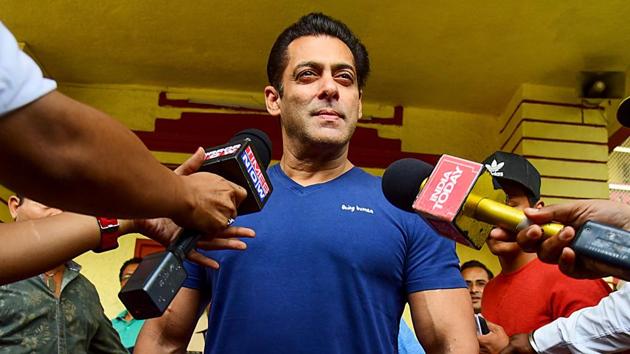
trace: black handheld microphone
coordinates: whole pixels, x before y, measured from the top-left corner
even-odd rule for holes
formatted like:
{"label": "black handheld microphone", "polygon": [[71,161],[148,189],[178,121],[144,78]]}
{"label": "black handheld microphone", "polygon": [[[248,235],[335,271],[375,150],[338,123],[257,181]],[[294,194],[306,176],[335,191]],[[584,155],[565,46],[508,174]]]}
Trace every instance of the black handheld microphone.
{"label": "black handheld microphone", "polygon": [[[476,224],[466,223],[464,219],[474,219],[486,225],[496,225],[515,233],[531,224],[521,211],[489,198],[488,195],[493,188],[475,188],[486,184],[482,177],[476,180],[463,181],[461,177],[453,183],[443,185],[442,190],[448,189],[452,195],[460,190],[461,198],[456,200],[445,199],[442,205],[455,204],[453,219],[442,218],[442,209],[431,210],[422,207],[429,196],[434,196],[431,181],[444,180],[440,163],[449,155],[444,155],[433,171],[431,166],[419,160],[405,159],[394,162],[384,173],[382,183],[383,191],[388,201],[398,208],[420,214],[439,234],[471,247],[480,249],[488,235],[490,229]],[[592,221],[587,221],[578,230],[571,246],[578,257],[577,260],[587,268],[603,272],[625,280],[630,280],[630,232],[617,228]],[[550,223],[541,226],[546,236],[556,235],[564,226],[557,223]],[[455,181],[450,178],[449,183]]]}
{"label": "black handheld microphone", "polygon": [[[184,229],[175,241],[169,246],[167,251],[150,255],[144,258],[137,269],[118,295],[125,306],[135,319],[145,319],[161,316],[180,288],[187,276],[183,264],[184,259],[202,235],[195,230]],[[267,167],[271,159],[271,141],[265,133],[256,129],[248,129],[238,133],[226,144],[206,149],[205,162],[199,170],[219,175],[232,182],[239,185],[247,190],[247,198],[238,206],[238,214],[243,215],[261,210],[267,201],[273,189],[266,172]]]}

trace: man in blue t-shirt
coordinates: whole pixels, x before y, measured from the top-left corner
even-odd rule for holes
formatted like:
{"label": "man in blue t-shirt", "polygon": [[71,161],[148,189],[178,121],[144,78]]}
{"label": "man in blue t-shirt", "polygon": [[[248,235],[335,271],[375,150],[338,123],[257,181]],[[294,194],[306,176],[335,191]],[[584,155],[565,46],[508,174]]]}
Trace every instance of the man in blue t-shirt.
{"label": "man in blue t-shirt", "polygon": [[262,212],[239,217],[236,224],[256,229],[256,239],[247,240],[247,252],[214,251],[203,253],[222,264],[217,271],[187,263],[188,278],[167,312],[160,318],[146,321],[135,349],[142,353],[159,353],[185,350],[201,310],[210,303],[205,353],[397,353],[397,336],[404,305],[409,302],[417,335],[428,353],[478,353],[470,296],[459,270],[453,242],[439,236],[418,216],[395,208],[384,199],[379,179],[354,166],[348,159],[349,141],[362,114],[361,97],[370,66],[366,49],[344,24],[321,14],[309,14],[288,28],[278,37],[271,51],[267,68],[270,85],[264,89],[268,113],[281,118],[283,153],[280,163],[268,169],[274,191]]}

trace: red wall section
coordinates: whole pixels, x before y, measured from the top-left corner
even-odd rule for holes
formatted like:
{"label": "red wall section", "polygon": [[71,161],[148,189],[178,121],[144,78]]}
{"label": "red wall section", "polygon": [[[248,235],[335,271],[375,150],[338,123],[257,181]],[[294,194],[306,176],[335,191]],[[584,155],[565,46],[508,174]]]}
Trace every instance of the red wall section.
{"label": "red wall section", "polygon": [[[270,116],[266,111],[246,108],[232,107],[198,103],[192,103],[186,100],[171,100],[166,97],[166,93],[162,92],[159,96],[159,105],[167,107],[206,109],[222,109],[226,112],[183,112],[178,120],[156,118],[154,132],[134,131],[150,150],[157,151],[191,153],[199,146],[207,147],[224,144],[238,131],[249,128],[256,128],[268,133],[273,145],[272,159],[279,160],[282,153],[282,144],[280,123],[279,118]],[[385,168],[395,160],[408,157],[420,159],[432,164],[436,163],[439,155],[405,152],[401,151],[402,143],[400,139],[379,138],[377,128],[357,127],[351,142],[349,153],[349,158],[355,165],[370,168]],[[360,122],[381,125],[395,125],[402,126],[403,116],[403,108],[399,106],[394,109],[394,117],[390,118],[370,117]]]}

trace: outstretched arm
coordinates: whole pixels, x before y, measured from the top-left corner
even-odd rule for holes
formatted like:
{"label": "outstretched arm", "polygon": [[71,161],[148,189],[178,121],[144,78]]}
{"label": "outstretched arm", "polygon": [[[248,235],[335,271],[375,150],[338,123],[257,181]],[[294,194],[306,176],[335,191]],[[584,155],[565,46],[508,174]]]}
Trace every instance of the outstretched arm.
{"label": "outstretched arm", "polygon": [[157,161],[137,137],[128,129],[102,112],[73,100],[60,93],[54,91],[0,118],[0,165],[5,166],[0,171],[0,180],[8,187],[30,198],[61,209],[89,214],[132,218],[166,216],[184,226],[210,233],[225,228],[227,219],[236,215],[236,208],[247,194],[242,188],[218,176],[207,173],[198,173],[187,176],[178,176]]}
{"label": "outstretched arm", "polygon": [[[100,230],[95,217],[71,213],[63,213],[54,216],[28,221],[0,224],[0,238],[4,247],[0,247],[0,285],[24,279],[39,274],[81,254],[96,248],[100,245]],[[196,245],[200,248],[212,250],[220,249],[245,250],[247,244],[237,239],[241,237],[253,237],[255,233],[251,229],[240,227],[231,227],[219,234],[214,234],[210,237],[202,238]],[[169,230],[157,230],[152,233],[141,230],[130,220],[120,220],[120,230],[122,234],[142,232],[166,245],[172,235]],[[217,262],[202,255],[195,251],[188,255],[190,259],[202,265],[217,268]]]}
{"label": "outstretched arm", "polygon": [[[54,216],[26,221],[4,224],[0,224],[0,238],[7,247],[0,248],[0,285],[29,277],[41,273],[78,255],[96,248],[100,245],[100,229],[94,217],[70,213],[63,213]],[[156,240],[166,246],[175,241],[181,229],[169,218],[152,219],[120,220],[120,234],[141,233]],[[244,250],[247,244],[237,239],[241,237],[254,237],[254,230],[242,227],[230,227],[220,232],[209,233],[198,241],[197,247],[204,249],[225,249]],[[186,175],[196,171],[203,160],[203,149],[200,149],[174,171],[179,175]],[[219,263],[193,250],[189,255],[190,259],[202,265],[217,268]]]}
{"label": "outstretched arm", "polygon": [[[541,260],[548,263],[558,264],[560,269],[567,275],[578,278],[599,278],[611,275],[594,269],[586,269],[576,262],[576,254],[570,247],[576,234],[576,230],[589,220],[596,221],[630,231],[630,206],[628,205],[605,200],[582,200],[574,202],[547,206],[540,209],[525,209],[525,213],[530,220],[537,224],[544,224],[553,221],[560,222],[566,225],[558,234],[545,238],[539,225],[533,225],[519,232],[515,239],[523,249],[529,252],[536,252]],[[492,229],[492,236],[499,239],[512,240],[510,234],[501,229]]]}

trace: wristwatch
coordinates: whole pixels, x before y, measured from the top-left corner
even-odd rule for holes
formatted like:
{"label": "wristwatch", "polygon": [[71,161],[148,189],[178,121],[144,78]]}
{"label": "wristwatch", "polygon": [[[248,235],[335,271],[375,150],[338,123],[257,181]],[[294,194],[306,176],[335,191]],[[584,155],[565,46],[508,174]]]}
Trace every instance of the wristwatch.
{"label": "wristwatch", "polygon": [[101,237],[101,241],[99,247],[98,247],[92,251],[98,253],[107,251],[118,247],[117,239],[121,236],[119,229],[120,225],[118,219],[114,218],[96,217],[97,223],[100,229]]}

